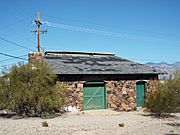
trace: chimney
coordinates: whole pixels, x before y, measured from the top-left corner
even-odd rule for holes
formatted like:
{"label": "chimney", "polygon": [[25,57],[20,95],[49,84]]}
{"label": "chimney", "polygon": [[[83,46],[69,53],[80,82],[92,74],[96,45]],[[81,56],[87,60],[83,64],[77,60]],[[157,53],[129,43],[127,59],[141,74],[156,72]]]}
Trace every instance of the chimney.
{"label": "chimney", "polygon": [[29,52],[28,55],[28,61],[29,63],[33,63],[39,60],[41,60],[42,62],[44,55],[44,48],[41,54],[41,52]]}

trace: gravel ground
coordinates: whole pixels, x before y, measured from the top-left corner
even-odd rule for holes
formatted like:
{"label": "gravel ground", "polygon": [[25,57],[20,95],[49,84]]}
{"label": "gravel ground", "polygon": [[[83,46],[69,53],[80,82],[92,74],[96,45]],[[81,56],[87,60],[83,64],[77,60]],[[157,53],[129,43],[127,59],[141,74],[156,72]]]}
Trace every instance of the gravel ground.
{"label": "gravel ground", "polygon": [[[154,118],[145,114],[141,112],[116,112],[108,110],[98,110],[94,111],[86,111],[83,113],[68,113],[64,115],[51,119],[32,118],[22,119],[4,118],[0,117],[0,135],[176,135],[180,135],[180,113],[175,114],[175,117],[162,119]],[[42,125],[43,120],[47,122],[49,126],[44,128]],[[119,126],[120,123],[124,123],[124,127]]]}

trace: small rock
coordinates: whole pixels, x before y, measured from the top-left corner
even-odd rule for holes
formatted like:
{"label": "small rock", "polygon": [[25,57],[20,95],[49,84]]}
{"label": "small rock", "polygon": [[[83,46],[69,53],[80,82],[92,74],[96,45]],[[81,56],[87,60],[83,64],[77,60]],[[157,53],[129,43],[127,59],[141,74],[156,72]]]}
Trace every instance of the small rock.
{"label": "small rock", "polygon": [[171,133],[175,131],[172,130],[168,132],[170,132]]}
{"label": "small rock", "polygon": [[119,127],[124,127],[124,123],[119,123]]}
{"label": "small rock", "polygon": [[44,127],[48,127],[48,123],[45,121],[43,122],[42,123],[43,128]]}

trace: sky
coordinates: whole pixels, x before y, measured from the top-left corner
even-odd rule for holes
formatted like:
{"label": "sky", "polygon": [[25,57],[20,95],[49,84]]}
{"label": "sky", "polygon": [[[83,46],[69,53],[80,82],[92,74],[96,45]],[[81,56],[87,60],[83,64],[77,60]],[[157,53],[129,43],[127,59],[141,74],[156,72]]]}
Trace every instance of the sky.
{"label": "sky", "polygon": [[[45,51],[72,51],[95,52],[107,52],[114,53],[118,56],[140,63],[153,62],[165,62],[172,63],[180,60],[180,0],[103,0],[0,0],[0,66],[6,65],[9,66],[20,61],[26,62],[28,52],[37,51],[37,35],[31,31],[35,30],[37,28],[33,21],[36,19],[36,12],[40,11],[42,25],[40,29],[49,31],[45,34],[41,34],[41,47],[45,49]],[[19,57],[23,59],[12,58],[8,55]],[[5,57],[4,54],[8,54]]]}

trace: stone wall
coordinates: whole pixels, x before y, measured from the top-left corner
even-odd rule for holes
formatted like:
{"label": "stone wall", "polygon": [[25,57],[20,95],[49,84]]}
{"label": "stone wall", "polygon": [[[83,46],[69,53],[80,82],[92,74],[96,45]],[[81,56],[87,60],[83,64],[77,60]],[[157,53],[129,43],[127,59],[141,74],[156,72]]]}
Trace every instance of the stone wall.
{"label": "stone wall", "polygon": [[150,80],[148,81],[147,82],[147,91],[146,96],[150,95],[148,94],[151,93],[157,90],[158,84],[160,83],[164,83],[158,80]]}
{"label": "stone wall", "polygon": [[112,108],[113,110],[122,111],[129,111],[134,110],[136,109],[135,104],[135,97],[136,93],[135,90],[136,82],[134,81],[125,81],[121,80],[123,81],[108,81],[106,85],[107,89],[107,106],[108,108]]}
{"label": "stone wall", "polygon": [[81,112],[83,109],[83,83],[85,82],[81,81],[76,81],[74,82],[62,82],[62,84],[66,87],[67,87],[68,92],[69,90],[69,95],[67,103],[66,101],[67,106],[74,106],[72,107],[76,106],[78,110],[79,109]]}
{"label": "stone wall", "polygon": [[[136,103],[135,105],[136,99],[136,81],[134,80],[123,80],[119,81],[106,81],[107,99],[107,108],[118,111],[129,111],[136,110]],[[67,88],[69,92],[69,100],[67,101],[67,105],[70,106],[76,106],[79,110],[83,110],[83,85],[84,81],[76,81],[74,82],[63,82],[63,86],[64,84]],[[159,82],[155,80],[153,81],[146,81],[147,83],[147,94],[153,91],[155,91],[158,83]]]}

